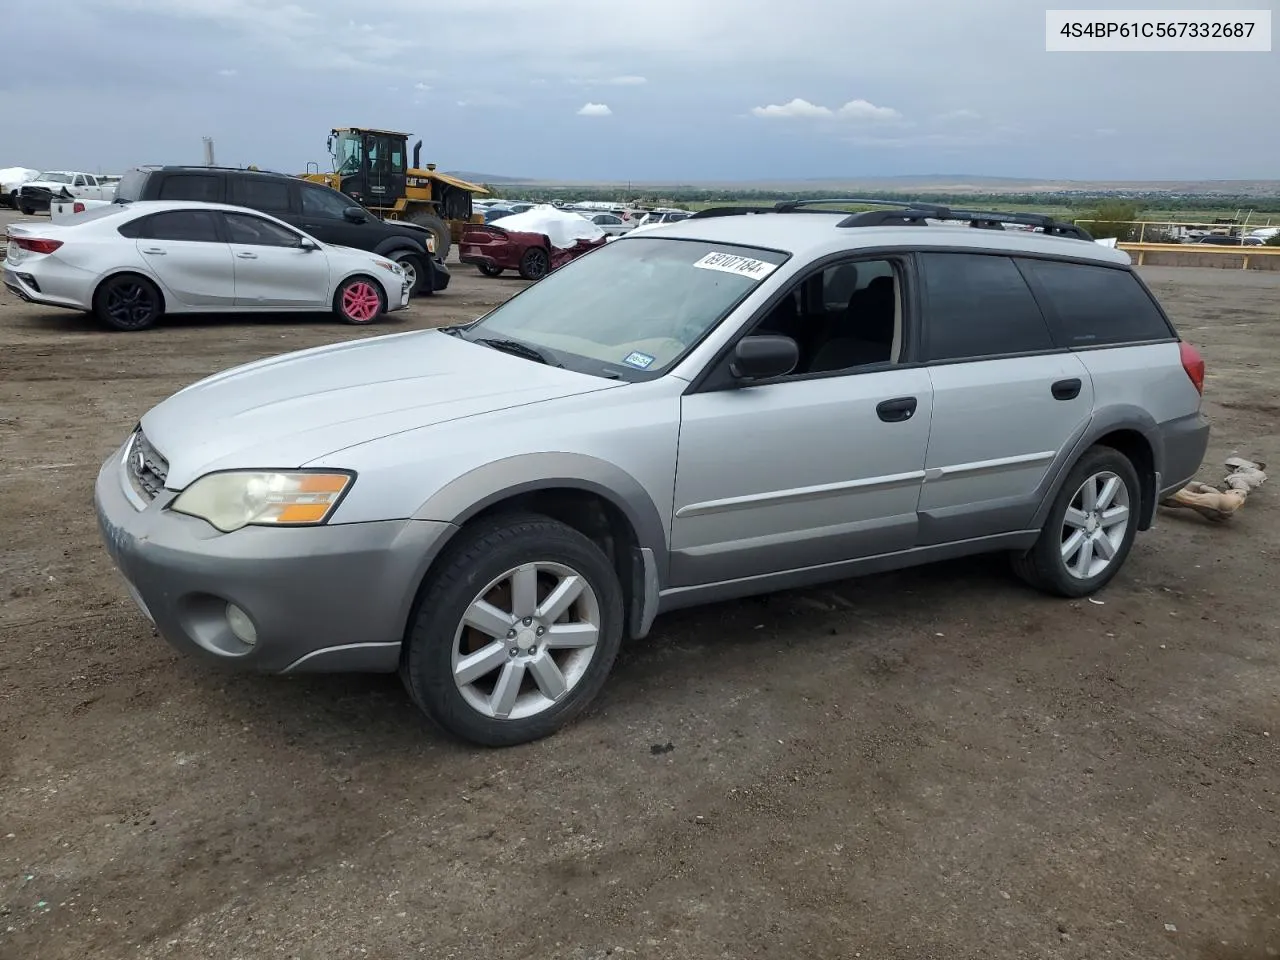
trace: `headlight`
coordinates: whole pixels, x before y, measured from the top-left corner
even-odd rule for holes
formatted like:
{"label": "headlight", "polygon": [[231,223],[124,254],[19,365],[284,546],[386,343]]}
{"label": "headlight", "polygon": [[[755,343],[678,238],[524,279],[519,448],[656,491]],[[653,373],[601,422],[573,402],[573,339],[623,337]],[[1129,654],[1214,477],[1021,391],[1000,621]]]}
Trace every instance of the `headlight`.
{"label": "headlight", "polygon": [[324,524],[355,477],[346,473],[298,471],[284,472],[247,471],[229,471],[208,474],[193,483],[177,497],[170,507],[174,511],[203,519],[221,531],[229,533],[249,525],[308,526]]}
{"label": "headlight", "polygon": [[391,272],[394,274],[399,275],[403,273],[402,268],[394,262],[382,260],[376,260],[375,262],[378,266]]}

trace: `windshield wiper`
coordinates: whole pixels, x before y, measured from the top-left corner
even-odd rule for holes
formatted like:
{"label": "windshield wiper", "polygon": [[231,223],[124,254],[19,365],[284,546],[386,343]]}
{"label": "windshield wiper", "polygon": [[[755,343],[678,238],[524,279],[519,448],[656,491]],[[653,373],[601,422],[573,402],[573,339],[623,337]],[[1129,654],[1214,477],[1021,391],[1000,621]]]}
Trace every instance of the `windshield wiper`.
{"label": "windshield wiper", "polygon": [[502,351],[531,360],[556,367],[564,367],[561,363],[557,362],[545,353],[533,347],[519,341],[503,338],[477,338],[474,342],[481,343],[494,349]]}

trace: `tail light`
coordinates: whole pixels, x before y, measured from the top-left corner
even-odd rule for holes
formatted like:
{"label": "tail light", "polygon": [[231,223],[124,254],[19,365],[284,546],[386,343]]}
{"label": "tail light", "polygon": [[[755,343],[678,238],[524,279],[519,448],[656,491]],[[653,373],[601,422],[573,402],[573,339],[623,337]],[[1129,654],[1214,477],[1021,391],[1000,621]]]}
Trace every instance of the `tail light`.
{"label": "tail light", "polygon": [[63,245],[63,241],[22,237],[10,235],[7,241],[29,252],[43,254],[52,254]]}
{"label": "tail light", "polygon": [[1205,363],[1202,357],[1195,347],[1185,342],[1179,343],[1181,363],[1184,370],[1199,393],[1203,396],[1203,390],[1205,374]]}
{"label": "tail light", "polygon": [[73,205],[73,213],[84,213],[86,208],[84,202],[76,201]]}

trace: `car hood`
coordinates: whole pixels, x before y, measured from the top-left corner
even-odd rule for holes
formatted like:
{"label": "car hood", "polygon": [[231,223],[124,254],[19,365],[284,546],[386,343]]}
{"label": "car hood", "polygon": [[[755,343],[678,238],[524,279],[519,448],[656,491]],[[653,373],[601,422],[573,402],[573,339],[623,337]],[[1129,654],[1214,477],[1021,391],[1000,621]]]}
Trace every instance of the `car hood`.
{"label": "car hood", "polygon": [[304,350],[233,368],[186,387],[146,413],[140,424],[149,441],[169,463],[167,487],[179,490],[208,471],[243,468],[295,468],[340,450],[400,432],[520,406],[624,385],[496,351],[437,331],[416,331]]}

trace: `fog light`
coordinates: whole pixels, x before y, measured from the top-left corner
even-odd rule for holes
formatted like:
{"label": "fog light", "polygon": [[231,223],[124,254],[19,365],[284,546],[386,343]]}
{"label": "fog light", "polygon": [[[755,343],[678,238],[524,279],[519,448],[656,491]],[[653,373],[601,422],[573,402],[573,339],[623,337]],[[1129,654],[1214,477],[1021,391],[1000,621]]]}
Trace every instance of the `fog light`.
{"label": "fog light", "polygon": [[248,646],[254,646],[257,641],[257,634],[256,629],[248,614],[236,605],[229,603],[226,609],[226,616],[228,625],[232,633],[241,641]]}

